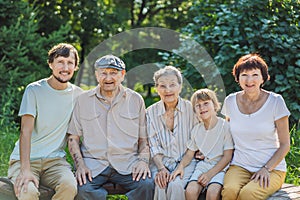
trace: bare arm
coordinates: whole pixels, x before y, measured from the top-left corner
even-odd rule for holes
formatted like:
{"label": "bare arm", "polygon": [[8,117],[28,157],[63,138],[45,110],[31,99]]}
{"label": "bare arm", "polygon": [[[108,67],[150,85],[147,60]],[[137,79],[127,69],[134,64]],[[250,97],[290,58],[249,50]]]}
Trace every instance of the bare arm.
{"label": "bare arm", "polygon": [[282,118],[281,118],[276,121],[275,122],[276,126],[280,145],[278,149],[271,158],[266,164],[270,171],[274,169],[288,153],[290,149],[290,139],[289,130],[288,117],[286,116]]}
{"label": "bare arm", "polygon": [[187,150],[181,161],[178,165],[176,169],[172,174],[170,180],[174,180],[178,174],[179,176],[180,174],[180,178],[182,179],[184,174],[184,169],[189,163],[190,165],[190,163],[194,156],[195,153],[196,152],[189,149],[187,149]]}
{"label": "bare arm", "polygon": [[229,150],[224,150],[224,154],[220,161],[212,168],[205,173],[204,173],[198,178],[198,182],[203,186],[207,186],[207,185],[212,178],[218,173],[224,169],[229,163],[232,158],[233,153],[233,149],[227,149]]}
{"label": "bare arm", "polygon": [[20,193],[23,186],[26,193],[28,185],[29,181],[33,181],[33,182],[38,189],[39,182],[38,181],[31,171],[30,166],[30,157],[31,141],[31,137],[34,126],[35,121],[33,116],[31,115],[23,115],[21,118],[21,122],[20,141],[19,139],[20,145],[20,150],[19,148],[20,155],[20,159],[21,167],[20,172],[16,180],[16,182],[14,186],[14,189],[17,197]]}
{"label": "bare arm", "polygon": [[76,168],[76,170],[75,175],[80,186],[83,184],[86,184],[86,176],[88,176],[88,178],[91,182],[92,180],[91,171],[87,168],[84,162],[80,149],[80,137],[76,135],[70,135],[69,133],[68,138],[68,145],[69,151],[74,161]]}
{"label": "bare arm", "polygon": [[262,168],[252,176],[252,179],[258,181],[259,179],[261,187],[263,184],[265,188],[269,186],[269,174],[268,172],[272,171],[281,161],[286,155],[289,152],[290,148],[290,137],[289,132],[288,117],[286,116],[275,121],[280,146],[277,150],[265,165],[266,166],[262,166]]}

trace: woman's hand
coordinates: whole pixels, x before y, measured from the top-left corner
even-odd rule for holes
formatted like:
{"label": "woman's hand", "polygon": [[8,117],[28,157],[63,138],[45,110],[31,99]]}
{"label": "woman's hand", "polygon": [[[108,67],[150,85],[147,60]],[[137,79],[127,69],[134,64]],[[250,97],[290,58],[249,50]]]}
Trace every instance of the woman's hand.
{"label": "woman's hand", "polygon": [[166,188],[168,184],[170,177],[170,173],[164,166],[162,169],[161,168],[157,174],[156,173],[155,180],[155,184],[156,184],[161,188]]}
{"label": "woman's hand", "polygon": [[262,167],[261,169],[252,175],[251,179],[255,181],[255,182],[259,181],[259,185],[264,188],[269,187],[270,181],[270,173],[266,167]]}

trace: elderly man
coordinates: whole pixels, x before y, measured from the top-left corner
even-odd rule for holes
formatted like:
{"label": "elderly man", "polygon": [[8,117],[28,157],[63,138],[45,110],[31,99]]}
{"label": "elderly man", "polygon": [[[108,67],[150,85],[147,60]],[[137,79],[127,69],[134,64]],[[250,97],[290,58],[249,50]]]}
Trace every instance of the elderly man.
{"label": "elderly man", "polygon": [[79,184],[78,189],[78,199],[106,199],[107,191],[101,186],[108,182],[117,183],[129,191],[125,195],[130,199],[153,199],[154,185],[149,168],[149,148],[147,140],[145,117],[145,107],[143,99],[139,94],[128,88],[123,87],[121,83],[124,79],[125,73],[125,65],[123,61],[117,57],[112,55],[107,55],[98,59],[95,63],[95,72],[98,83],[97,87],[88,91],[79,97],[73,113],[68,132],[70,134],[68,141],[69,149],[76,166],[76,177]]}

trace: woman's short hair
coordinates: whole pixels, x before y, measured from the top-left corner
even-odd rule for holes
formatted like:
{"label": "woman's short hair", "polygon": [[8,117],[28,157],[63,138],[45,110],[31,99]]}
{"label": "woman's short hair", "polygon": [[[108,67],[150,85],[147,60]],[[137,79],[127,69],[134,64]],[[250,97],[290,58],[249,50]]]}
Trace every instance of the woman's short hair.
{"label": "woman's short hair", "polygon": [[269,81],[268,67],[266,63],[263,58],[261,58],[258,54],[254,53],[250,53],[252,54],[248,54],[241,57],[234,66],[232,72],[233,76],[234,76],[236,81],[238,82],[240,73],[246,70],[259,69],[260,69],[263,78],[264,84],[268,79]]}
{"label": "woman's short hair", "polygon": [[221,103],[218,101],[217,96],[215,92],[209,89],[205,88],[204,89],[200,89],[194,92],[191,98],[191,102],[193,106],[194,111],[195,111],[195,107],[198,100],[204,101],[211,100],[212,100],[214,107],[214,109],[216,112],[220,110],[221,106]]}
{"label": "woman's short hair", "polygon": [[158,79],[163,76],[171,75],[175,75],[177,77],[178,81],[179,84],[182,85],[182,76],[180,70],[172,66],[165,66],[164,68],[160,69],[154,73],[153,79],[155,84],[155,87],[157,87],[158,83]]}

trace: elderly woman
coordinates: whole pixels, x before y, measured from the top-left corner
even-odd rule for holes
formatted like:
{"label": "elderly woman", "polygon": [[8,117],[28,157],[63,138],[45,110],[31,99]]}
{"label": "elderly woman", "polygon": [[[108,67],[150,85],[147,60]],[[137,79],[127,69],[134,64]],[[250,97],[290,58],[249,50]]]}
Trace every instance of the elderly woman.
{"label": "elderly woman", "polygon": [[150,149],[152,160],[151,170],[156,183],[155,190],[154,199],[185,199],[184,189],[190,176],[194,170],[195,162],[191,162],[189,166],[185,168],[184,176],[182,179],[178,177],[174,180],[170,182],[171,174],[181,160],[187,148],[187,142],[190,138],[190,132],[196,122],[192,106],[190,102],[179,97],[182,87],[182,77],[179,70],[172,66],[166,66],[166,67],[155,72],[154,77],[155,86],[159,95],[161,100],[148,108],[146,113],[147,119],[147,126]]}
{"label": "elderly woman", "polygon": [[289,112],[281,95],[262,89],[262,85],[269,79],[268,67],[264,60],[257,54],[249,54],[240,58],[233,68],[233,76],[243,90],[229,95],[225,100],[222,112],[230,122],[230,126],[235,148],[234,155],[230,167],[225,176],[222,194],[224,200],[233,199],[241,199],[254,200],[265,199],[279,189],[284,182],[286,173],[286,163],[284,158],[288,152],[290,147],[290,143],[288,121]]}

